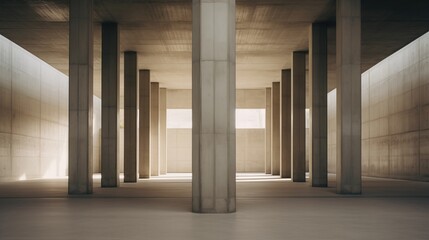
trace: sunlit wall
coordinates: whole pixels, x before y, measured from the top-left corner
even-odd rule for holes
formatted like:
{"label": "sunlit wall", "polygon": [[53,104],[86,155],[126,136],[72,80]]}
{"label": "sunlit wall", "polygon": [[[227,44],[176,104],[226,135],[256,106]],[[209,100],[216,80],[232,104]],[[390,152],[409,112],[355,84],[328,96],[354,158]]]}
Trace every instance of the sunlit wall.
{"label": "sunlit wall", "polygon": [[[362,175],[370,176],[429,181],[429,96],[428,92],[429,86],[429,33],[427,33],[385,59],[362,74]],[[336,125],[335,121],[336,115],[336,94],[335,90],[328,94],[328,120],[329,172],[335,172],[336,150]]]}
{"label": "sunlit wall", "polygon": [[44,177],[54,177],[65,176],[67,172],[68,140],[68,77],[33,55],[0,35],[0,179],[24,179]]}

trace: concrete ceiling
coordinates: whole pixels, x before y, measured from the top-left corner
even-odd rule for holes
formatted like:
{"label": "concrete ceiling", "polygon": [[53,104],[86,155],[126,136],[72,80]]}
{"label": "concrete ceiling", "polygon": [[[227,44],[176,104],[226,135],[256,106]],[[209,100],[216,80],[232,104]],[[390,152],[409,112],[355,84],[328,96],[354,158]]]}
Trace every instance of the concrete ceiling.
{"label": "concrete ceiling", "polygon": [[[237,88],[258,88],[270,86],[272,81],[279,81],[281,68],[290,68],[291,51],[308,50],[308,28],[313,21],[330,21],[331,27],[329,34],[329,49],[330,89],[335,85],[334,71],[335,67],[335,0],[237,0]],[[104,21],[117,21],[121,26],[121,51],[134,50],[138,52],[139,69],[151,69],[151,80],[159,82],[162,87],[175,88],[191,88],[191,47],[192,29],[191,0],[95,0],[94,67],[94,90],[96,95],[100,97],[100,57],[101,39],[100,23]],[[68,75],[68,0],[15,0],[0,2],[0,33]],[[365,70],[429,30],[429,0],[413,0],[411,5],[409,0],[362,0],[362,70]]]}

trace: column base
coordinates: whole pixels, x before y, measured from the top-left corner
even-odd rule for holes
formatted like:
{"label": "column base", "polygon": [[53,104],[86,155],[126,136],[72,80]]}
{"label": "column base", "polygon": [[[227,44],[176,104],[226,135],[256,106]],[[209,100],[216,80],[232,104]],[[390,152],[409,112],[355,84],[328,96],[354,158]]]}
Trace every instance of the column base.
{"label": "column base", "polygon": [[[236,212],[236,205],[235,198],[232,198],[228,200],[226,199],[215,199],[214,203],[212,198],[204,199],[197,198],[193,198],[193,205],[192,212],[197,213],[232,213]],[[202,207],[201,205],[206,205],[206,207]]]}

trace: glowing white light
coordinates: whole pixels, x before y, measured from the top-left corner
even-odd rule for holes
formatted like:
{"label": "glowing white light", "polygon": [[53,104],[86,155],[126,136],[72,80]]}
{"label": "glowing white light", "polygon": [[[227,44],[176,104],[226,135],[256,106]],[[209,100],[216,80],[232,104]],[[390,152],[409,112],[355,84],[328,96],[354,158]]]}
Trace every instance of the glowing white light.
{"label": "glowing white light", "polygon": [[[265,129],[265,109],[236,109],[236,129]],[[167,109],[167,128],[176,129],[188,129],[192,128],[192,109]]]}
{"label": "glowing white light", "polygon": [[236,128],[239,129],[261,129],[265,128],[265,109],[236,109]]}
{"label": "glowing white light", "polygon": [[310,127],[310,109],[306,108],[308,109],[305,109],[305,127],[308,128]]}
{"label": "glowing white light", "polygon": [[192,110],[190,109],[167,109],[167,128],[180,129],[188,129],[192,128]]}
{"label": "glowing white light", "polygon": [[24,174],[20,176],[18,180],[20,181],[24,181],[27,180],[26,174]]}

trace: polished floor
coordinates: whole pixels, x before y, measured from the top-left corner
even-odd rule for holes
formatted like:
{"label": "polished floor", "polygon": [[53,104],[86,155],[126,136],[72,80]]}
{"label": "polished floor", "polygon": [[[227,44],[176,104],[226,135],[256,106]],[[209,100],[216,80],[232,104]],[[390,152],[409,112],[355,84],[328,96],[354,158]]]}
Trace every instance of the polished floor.
{"label": "polished floor", "polygon": [[200,239],[384,239],[429,239],[429,183],[385,179],[363,178],[363,194],[358,196],[339,195],[335,193],[335,176],[330,176],[330,188],[311,188],[308,183],[297,183],[263,174],[239,174],[237,181],[237,212],[230,214],[192,214],[190,201],[191,189],[190,176],[185,174],[175,174],[140,181],[136,184],[122,184],[120,188],[100,188],[99,176],[95,175],[94,186],[94,194],[88,196],[68,197],[66,193],[67,179],[45,179],[0,183],[0,239]]}

